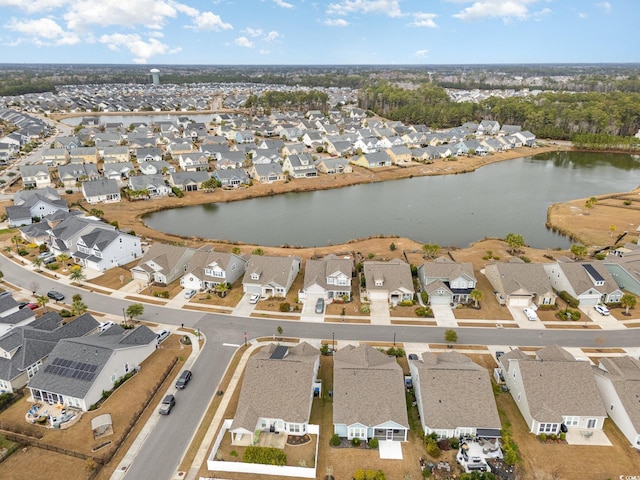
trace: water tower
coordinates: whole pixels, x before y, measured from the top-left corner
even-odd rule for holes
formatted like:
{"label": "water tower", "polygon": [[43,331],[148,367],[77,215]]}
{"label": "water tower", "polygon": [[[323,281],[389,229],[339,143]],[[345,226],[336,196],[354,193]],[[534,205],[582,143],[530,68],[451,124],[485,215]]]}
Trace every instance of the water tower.
{"label": "water tower", "polygon": [[158,86],[160,84],[159,75],[160,71],[159,70],[154,68],[155,69],[151,69],[150,72],[152,78],[152,82],[154,86]]}

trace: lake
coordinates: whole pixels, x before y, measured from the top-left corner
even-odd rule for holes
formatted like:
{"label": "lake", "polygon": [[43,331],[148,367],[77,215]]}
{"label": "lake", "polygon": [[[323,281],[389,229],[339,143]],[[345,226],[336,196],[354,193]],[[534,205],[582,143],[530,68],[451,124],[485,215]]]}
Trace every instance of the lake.
{"label": "lake", "polygon": [[571,243],[567,238],[545,228],[547,208],[553,203],[608,193],[634,190],[639,184],[640,163],[630,155],[570,152],[553,152],[489,165],[470,173],[405,179],[312,192],[283,194],[228,203],[214,203],[167,210],[146,215],[143,220],[149,227],[168,233],[270,246],[287,245],[308,247],[344,243],[350,240],[378,235],[394,235],[410,238],[422,243],[464,247],[485,237],[503,238],[510,232],[521,234],[528,245],[538,248],[568,248]]}

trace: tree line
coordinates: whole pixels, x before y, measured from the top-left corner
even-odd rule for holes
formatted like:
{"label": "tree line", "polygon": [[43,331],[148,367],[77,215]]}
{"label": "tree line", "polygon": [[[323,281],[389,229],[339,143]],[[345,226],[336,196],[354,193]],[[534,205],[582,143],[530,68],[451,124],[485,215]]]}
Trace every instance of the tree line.
{"label": "tree line", "polygon": [[312,90],[307,92],[303,91],[282,92],[278,91],[268,91],[259,96],[255,95],[249,96],[245,103],[245,108],[251,108],[260,107],[265,109],[310,110],[317,110],[326,111],[328,104],[328,94],[316,90]]}
{"label": "tree line", "polygon": [[399,88],[385,82],[361,90],[359,97],[359,106],[387,118],[415,124],[425,124],[433,128],[451,128],[470,121],[495,120],[502,124],[520,125],[525,130],[531,131],[538,137],[568,140],[577,135],[587,134],[620,137],[632,137],[640,128],[640,94],[631,92],[592,93],[542,93],[536,96],[503,98],[491,97],[477,103],[468,102],[458,103],[451,100],[443,88],[432,84],[425,84],[413,90]]}

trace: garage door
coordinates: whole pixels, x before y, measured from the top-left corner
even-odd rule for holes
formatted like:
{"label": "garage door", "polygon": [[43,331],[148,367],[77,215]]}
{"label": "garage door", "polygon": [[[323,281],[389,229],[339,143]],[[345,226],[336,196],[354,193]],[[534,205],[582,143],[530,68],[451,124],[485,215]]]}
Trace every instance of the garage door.
{"label": "garage door", "polygon": [[525,297],[511,296],[509,299],[509,305],[513,307],[526,307],[530,305],[530,297]]}
{"label": "garage door", "polygon": [[369,297],[371,301],[387,301],[388,299],[388,293],[386,292],[375,291],[373,292],[369,292]]}
{"label": "garage door", "polygon": [[432,305],[449,305],[451,297],[449,296],[430,296],[429,299],[429,303]]}

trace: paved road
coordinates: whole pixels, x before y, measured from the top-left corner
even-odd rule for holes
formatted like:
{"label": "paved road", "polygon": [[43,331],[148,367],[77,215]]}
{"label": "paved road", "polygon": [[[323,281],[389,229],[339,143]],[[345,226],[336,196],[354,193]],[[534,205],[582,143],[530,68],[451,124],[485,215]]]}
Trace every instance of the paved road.
{"label": "paved road", "polygon": [[[160,418],[156,426],[151,432],[125,475],[128,480],[142,478],[169,479],[175,471],[215,392],[235,349],[224,344],[242,344],[245,331],[250,338],[274,335],[278,326],[283,327],[283,336],[331,339],[335,333],[335,340],[374,341],[424,343],[439,343],[443,341],[444,327],[363,325],[343,323],[335,324],[306,323],[297,321],[250,318],[182,310],[147,304],[141,320],[197,328],[207,337],[206,343],[193,367],[194,377],[188,388],[176,394],[177,401],[175,409],[168,417]],[[515,345],[532,346],[558,344],[569,347],[634,347],[638,345],[637,335],[628,331],[562,330],[552,329],[541,331],[483,328],[457,328],[459,343],[487,345]],[[60,290],[68,298],[79,292],[92,310],[120,316],[130,302],[72,287],[24,268],[0,255],[0,268],[4,274],[4,280],[27,289],[27,294],[35,288],[40,295],[50,289]]]}

